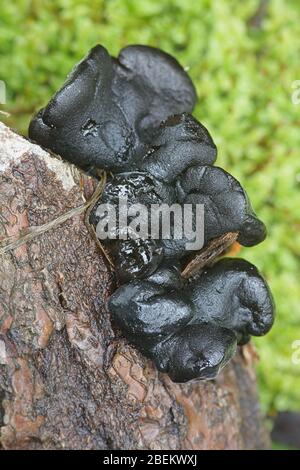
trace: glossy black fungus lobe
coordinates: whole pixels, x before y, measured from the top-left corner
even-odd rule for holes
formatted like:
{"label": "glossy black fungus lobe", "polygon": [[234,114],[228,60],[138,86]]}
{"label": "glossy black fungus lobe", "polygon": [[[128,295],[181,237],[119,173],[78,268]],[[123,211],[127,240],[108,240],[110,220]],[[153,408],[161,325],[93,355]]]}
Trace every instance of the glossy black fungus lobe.
{"label": "glossy black fungus lobe", "polygon": [[[130,46],[123,49],[117,58],[111,57],[105,48],[98,45],[74,68],[60,90],[55,94],[46,107],[40,110],[30,123],[29,137],[97,178],[100,170],[107,170],[110,174],[102,195],[91,210],[90,220],[102,244],[113,260],[119,286],[109,300],[109,307],[113,320],[129,341],[154,362],[159,371],[167,373],[174,382],[184,382],[195,379],[213,379],[234,354],[237,346],[247,343],[252,335],[259,336],[267,333],[274,322],[274,306],[272,296],[266,282],[254,266],[241,259],[224,259],[187,280],[181,276],[181,270],[192,253],[184,236],[175,239],[176,226],[171,223],[170,230],[171,238],[160,236],[154,239],[132,238],[118,221],[126,216],[128,225],[136,223],[136,214],[131,210],[138,205],[143,205],[147,213],[139,213],[140,226],[150,222],[151,207],[164,204],[195,207],[201,203],[204,207],[203,250],[208,249],[210,242],[230,233],[237,234],[239,244],[251,246],[263,241],[266,235],[266,228],[253,211],[247,193],[233,176],[215,165],[217,149],[207,129],[191,115],[196,101],[195,89],[186,72],[173,57],[155,48],[144,46]],[[107,216],[110,206],[115,207],[117,219],[113,225]],[[108,236],[103,240],[103,220],[108,222]],[[126,201],[127,206],[120,205],[120,198]],[[198,230],[195,218],[192,227]]]}
{"label": "glossy black fungus lobe", "polygon": [[[90,222],[97,231],[98,221],[103,219],[105,208],[102,204],[111,204],[117,208],[117,223],[123,206],[126,210],[138,203],[143,204],[148,210],[147,222],[149,231],[151,226],[150,214],[154,218],[154,214],[158,214],[160,209],[154,209],[155,205],[160,206],[164,203],[170,205],[179,204],[182,209],[186,203],[195,209],[197,204],[204,204],[204,247],[210,241],[229,232],[239,232],[238,241],[247,247],[261,242],[266,234],[264,225],[256,216],[251,206],[247,195],[237,180],[220,168],[208,165],[199,165],[190,167],[178,177],[176,185],[157,178],[147,172],[128,172],[118,174],[108,182],[101,197],[91,212]],[[124,241],[120,229],[115,240],[101,238],[101,243],[106,246],[114,260],[117,273],[122,282],[131,279],[144,277],[150,274],[165,260],[179,260],[183,261],[192,253],[188,248],[189,240],[183,236],[182,238],[164,238],[140,241],[140,239]],[[118,202],[120,197],[126,199],[128,205],[122,206]],[[128,218],[128,223],[135,219],[133,215]],[[193,220],[196,230],[196,216]]]}
{"label": "glossy black fungus lobe", "polygon": [[184,204],[204,204],[205,210],[205,243],[212,239],[229,232],[239,232],[238,241],[245,246],[250,246],[255,245],[263,241],[266,236],[266,229],[264,224],[257,217],[252,208],[247,194],[238,181],[231,175],[219,167],[205,165],[190,166],[182,175],[179,180],[179,184],[180,202]]}
{"label": "glossy black fungus lobe", "polygon": [[172,115],[192,111],[196,100],[195,89],[188,75],[173,57],[155,48],[144,46],[130,46],[123,49],[117,58],[111,57],[105,48],[98,45],[75,67],[61,89],[56,93],[47,106],[34,117],[29,128],[29,137],[90,173],[96,174],[97,167],[118,172],[138,168],[139,156],[144,154],[160,123]]}
{"label": "glossy black fungus lobe", "polygon": [[183,382],[197,378],[204,379],[213,378],[232,356],[238,344],[243,344],[248,341],[250,335],[259,336],[267,333],[273,324],[274,316],[274,308],[272,296],[266,283],[255,267],[245,260],[227,258],[217,262],[214,266],[203,271],[197,278],[182,283],[179,271],[164,266],[146,280],[132,281],[118,288],[109,301],[109,307],[115,321],[129,340],[155,362],[159,370],[167,372],[174,381]]}

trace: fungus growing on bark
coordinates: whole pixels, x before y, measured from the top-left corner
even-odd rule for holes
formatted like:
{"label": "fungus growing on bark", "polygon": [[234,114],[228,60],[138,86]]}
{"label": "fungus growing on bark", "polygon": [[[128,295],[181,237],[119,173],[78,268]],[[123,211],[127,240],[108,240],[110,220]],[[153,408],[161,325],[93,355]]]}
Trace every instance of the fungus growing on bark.
{"label": "fungus growing on bark", "polygon": [[[185,281],[181,272],[191,254],[186,235],[174,237],[177,227],[174,221],[170,223],[170,237],[160,236],[153,238],[130,237],[127,224],[134,223],[136,215],[132,210],[135,205],[145,208],[146,212],[139,220],[141,225],[149,223],[149,209],[155,206],[177,204],[178,208],[204,206],[203,250],[220,238],[233,234],[243,246],[251,246],[263,241],[266,235],[265,225],[255,215],[246,193],[237,180],[221,168],[213,166],[217,156],[217,149],[207,129],[191,115],[196,99],[195,89],[189,77],[175,59],[160,50],[144,46],[129,46],[122,50],[117,58],[111,57],[104,47],[98,45],[76,66],[63,86],[30,123],[29,134],[31,138],[96,177],[102,169],[112,173],[101,196],[91,211],[89,219],[101,241],[113,259],[120,286],[109,300],[110,311],[115,322],[132,344],[154,361],[159,370],[167,373],[176,382],[213,378],[234,354],[236,347],[249,341],[251,335],[259,336],[268,332],[274,320],[274,307],[272,297],[265,281],[254,266],[243,260],[223,259],[210,267],[206,267],[193,278]],[[115,213],[106,241],[99,234],[99,227],[109,212],[109,205],[117,208]],[[125,227],[114,220],[121,215],[127,218]],[[198,233],[197,218],[192,219],[192,228]],[[120,206],[120,197],[126,200],[126,207]]]}
{"label": "fungus growing on bark", "polygon": [[193,84],[184,70],[173,57],[155,48],[144,46],[130,46],[123,49],[117,58],[112,58],[104,47],[97,45],[88,54],[73,70],[62,87],[53,97],[45,108],[39,111],[32,121],[29,128],[29,137],[60,155],[64,158],[92,174],[97,174],[96,169],[101,168],[117,172],[136,169],[140,154],[145,154],[144,150],[152,140],[154,134],[160,123],[171,115],[192,111],[196,100],[196,94]]}
{"label": "fungus growing on bark", "polygon": [[184,382],[194,378],[202,379],[213,378],[232,356],[238,344],[242,345],[249,341],[250,335],[259,336],[266,334],[272,326],[274,318],[274,308],[272,296],[266,283],[256,268],[246,260],[225,258],[216,263],[213,267],[206,269],[194,279],[183,281],[176,266],[167,266],[160,269],[146,280],[132,281],[119,287],[110,298],[109,305],[113,318],[128,339],[140,349],[145,355],[153,360],[160,371],[167,372],[175,382]]}

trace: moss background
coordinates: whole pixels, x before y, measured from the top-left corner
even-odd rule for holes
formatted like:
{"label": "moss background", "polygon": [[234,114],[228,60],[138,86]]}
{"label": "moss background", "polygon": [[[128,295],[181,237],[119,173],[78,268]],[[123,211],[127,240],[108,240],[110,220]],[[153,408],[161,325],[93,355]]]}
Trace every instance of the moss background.
{"label": "moss background", "polygon": [[258,266],[269,281],[277,303],[277,321],[270,335],[255,341],[261,358],[258,368],[261,398],[265,411],[272,415],[278,410],[300,410],[300,364],[292,365],[292,343],[300,338],[299,292],[300,288],[300,164],[299,145],[300,105],[291,104],[292,82],[300,78],[300,0],[245,0],[241,2],[234,0],[80,0],[16,0],[12,2],[2,2],[0,16],[0,77],[7,85],[7,104],[0,107],[4,111],[10,113],[10,118],[0,114],[0,119],[25,134],[31,116],[35,110],[46,104],[53,92],[59,87],[74,64],[96,43],[102,43],[114,55],[126,44],[141,43],[159,47],[174,55],[188,70],[196,85],[199,99],[195,114],[209,129],[219,149],[218,164],[238,178],[247,190],[257,212],[269,228],[269,237],[263,244],[251,249],[242,249],[240,254]]}

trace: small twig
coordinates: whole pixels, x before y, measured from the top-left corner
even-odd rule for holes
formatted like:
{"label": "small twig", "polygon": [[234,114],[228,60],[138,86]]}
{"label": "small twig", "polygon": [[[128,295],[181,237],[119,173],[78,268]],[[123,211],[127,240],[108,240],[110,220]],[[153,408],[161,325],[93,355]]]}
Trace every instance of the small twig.
{"label": "small twig", "polygon": [[0,110],[0,114],[4,115],[6,117],[10,117],[10,113],[6,112],[2,110]]}
{"label": "small twig", "polygon": [[193,257],[187,264],[184,268],[181,274],[183,278],[187,279],[191,278],[197,274],[201,269],[211,263],[235,242],[238,236],[238,232],[229,232],[221,236],[210,241],[203,249],[196,253]]}
{"label": "small twig", "polygon": [[[0,256],[8,252],[16,249],[26,243],[56,227],[73,217],[81,214],[94,204],[100,196],[106,183],[106,173],[103,171],[100,181],[95,190],[92,196],[86,203],[75,208],[63,214],[52,221],[46,223],[40,226],[35,227],[31,227],[30,232],[25,235],[18,238],[17,240],[11,241],[3,246],[0,250]],[[12,236],[1,240],[1,244],[5,241],[14,239],[16,236]]]}
{"label": "small twig", "polygon": [[[89,220],[90,214],[94,204],[98,199],[103,191],[103,189],[106,183],[106,173],[104,172],[100,177],[105,179],[104,180],[101,191],[100,190],[98,194],[96,194],[95,199],[88,207],[85,216],[85,224],[88,229],[90,232],[100,250],[104,256],[107,260],[112,270],[113,269],[114,271],[114,264],[108,253],[106,251],[101,243],[98,238],[96,232],[94,228],[90,223]],[[97,189],[96,190],[94,194],[96,193]]]}

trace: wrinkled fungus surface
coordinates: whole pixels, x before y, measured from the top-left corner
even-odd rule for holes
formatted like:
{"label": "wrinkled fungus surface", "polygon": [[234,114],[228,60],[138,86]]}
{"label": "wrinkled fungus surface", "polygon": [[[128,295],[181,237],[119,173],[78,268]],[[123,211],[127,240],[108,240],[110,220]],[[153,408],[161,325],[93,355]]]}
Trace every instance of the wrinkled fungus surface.
{"label": "wrinkled fungus surface", "polygon": [[[118,203],[120,197],[126,197],[127,209],[138,203],[150,208],[154,204],[204,205],[204,248],[212,241],[231,232],[238,234],[238,242],[245,246],[253,246],[263,241],[266,235],[266,228],[253,211],[248,196],[238,181],[224,170],[214,165],[217,157],[217,149],[207,129],[191,115],[196,101],[195,88],[185,71],[173,57],[157,49],[145,46],[130,46],[123,49],[117,58],[111,57],[105,48],[98,45],[75,67],[62,87],[30,123],[29,136],[41,145],[50,149],[95,177],[103,169],[111,173],[103,193],[91,211],[90,222],[96,229],[104,214],[103,204],[117,205],[120,216],[123,210]],[[245,260],[225,258],[204,269],[188,280],[181,276],[182,267],[191,256],[184,237],[177,239],[173,237],[176,227],[171,225],[171,238],[161,236],[156,239],[125,239],[122,226],[116,225],[114,238],[100,241],[109,252],[115,265],[119,286],[109,300],[109,307],[114,321],[129,341],[154,362],[159,370],[166,373],[176,382],[214,378],[235,353],[236,347],[249,341],[251,335],[260,336],[268,332],[274,321],[274,307],[271,293],[265,281],[256,268]]]}

